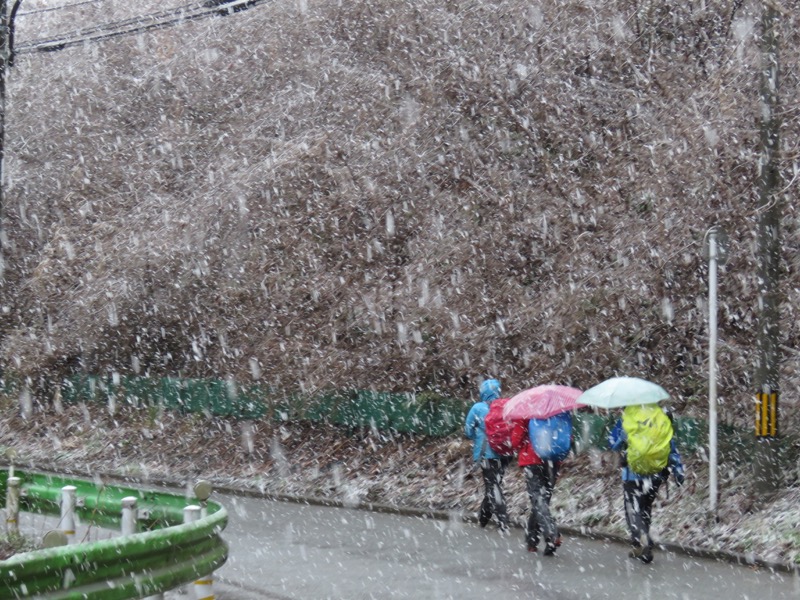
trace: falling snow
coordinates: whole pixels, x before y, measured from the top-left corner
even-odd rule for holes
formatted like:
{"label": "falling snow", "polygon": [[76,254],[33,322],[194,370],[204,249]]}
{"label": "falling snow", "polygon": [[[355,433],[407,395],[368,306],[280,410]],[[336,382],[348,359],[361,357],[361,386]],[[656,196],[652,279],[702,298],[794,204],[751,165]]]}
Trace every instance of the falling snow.
{"label": "falling snow", "polygon": [[[282,396],[355,389],[417,393],[469,402],[483,376],[496,376],[510,392],[546,382],[586,388],[613,375],[640,375],[664,385],[678,414],[703,419],[708,415],[708,265],[703,251],[712,225],[727,232],[726,262],[719,271],[719,425],[751,432],[762,301],[758,241],[759,100],[761,3],[708,0],[702,3],[559,3],[536,7],[520,0],[497,2],[265,2],[249,10],[38,52],[48,40],[88,35],[92,27],[177,8],[185,1],[26,2],[16,18],[16,57],[6,85],[0,273],[0,357],[3,385],[0,447],[13,446],[28,464],[150,479],[208,477],[216,482],[271,492],[424,507],[470,515],[477,508],[479,487],[460,439],[426,440],[368,428],[350,434],[294,423],[248,423],[136,408],[120,397],[103,406],[63,405],[57,392],[65,379],[87,373],[120,382],[129,377],[215,379],[232,392],[256,381]],[[781,413],[786,465],[778,494],[763,503],[753,496],[749,462],[721,465],[719,523],[707,519],[708,457],[704,447],[688,458],[689,482],[659,499],[653,530],[662,539],[800,563],[798,505],[800,406],[800,292],[797,99],[800,34],[797,10],[785,10],[780,25],[783,112],[779,159],[782,259],[777,348],[781,351]],[[587,451],[566,467],[553,502],[562,524],[618,533],[625,531],[614,458]],[[526,505],[520,477],[509,476],[512,513],[521,519]]]}

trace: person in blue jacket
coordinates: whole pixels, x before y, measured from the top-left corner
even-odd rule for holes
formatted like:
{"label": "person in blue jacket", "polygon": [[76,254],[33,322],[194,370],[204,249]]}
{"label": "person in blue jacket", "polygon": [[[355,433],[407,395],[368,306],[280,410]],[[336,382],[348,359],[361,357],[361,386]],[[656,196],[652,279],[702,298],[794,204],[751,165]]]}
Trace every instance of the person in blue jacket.
{"label": "person in blue jacket", "polygon": [[479,387],[480,400],[473,405],[467,415],[464,430],[465,434],[473,443],[473,461],[480,466],[482,472],[484,487],[484,495],[479,514],[479,525],[484,528],[494,514],[497,518],[499,525],[500,532],[504,534],[509,531],[509,523],[505,499],[502,487],[505,472],[509,459],[498,455],[489,447],[485,431],[484,420],[489,411],[489,404],[500,397],[501,388],[499,380],[489,379],[482,382]]}
{"label": "person in blue jacket", "polygon": [[[674,436],[670,442],[670,452],[667,466],[661,472],[654,475],[640,475],[628,467],[624,451],[626,447],[627,437],[620,417],[607,437],[611,450],[622,452],[622,478],[626,521],[631,538],[632,547],[629,556],[640,560],[645,563],[651,563],[653,559],[653,551],[654,543],[650,535],[650,528],[652,516],[652,506],[661,485],[668,480],[671,472],[679,487],[684,483],[684,469]],[[669,411],[665,412],[672,422],[672,415]]]}

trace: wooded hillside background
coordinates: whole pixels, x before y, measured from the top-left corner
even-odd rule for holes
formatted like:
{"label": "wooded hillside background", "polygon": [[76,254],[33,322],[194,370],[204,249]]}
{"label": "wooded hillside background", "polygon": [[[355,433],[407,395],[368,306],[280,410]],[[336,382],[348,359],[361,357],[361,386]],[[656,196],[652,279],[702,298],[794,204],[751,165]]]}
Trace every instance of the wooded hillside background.
{"label": "wooded hillside background", "polygon": [[[707,230],[717,224],[729,235],[728,260],[719,277],[721,418],[744,427],[751,425],[757,332],[757,174],[759,153],[760,3],[753,0],[562,2],[420,0],[413,2],[297,0],[56,52],[19,55],[9,76],[6,118],[2,355],[5,374],[27,378],[43,403],[57,381],[73,372],[172,375],[266,381],[287,392],[339,388],[426,391],[468,398],[483,377],[499,377],[508,393],[540,383],[563,383],[585,388],[613,375],[637,375],[657,381],[672,393],[679,411],[703,414],[707,405],[707,264],[702,251]],[[781,343],[785,351],[782,386],[787,418],[797,423],[799,363],[800,225],[796,211],[799,131],[800,3],[781,2],[781,156],[784,262]],[[179,4],[179,2],[107,2],[18,16],[17,43]]]}

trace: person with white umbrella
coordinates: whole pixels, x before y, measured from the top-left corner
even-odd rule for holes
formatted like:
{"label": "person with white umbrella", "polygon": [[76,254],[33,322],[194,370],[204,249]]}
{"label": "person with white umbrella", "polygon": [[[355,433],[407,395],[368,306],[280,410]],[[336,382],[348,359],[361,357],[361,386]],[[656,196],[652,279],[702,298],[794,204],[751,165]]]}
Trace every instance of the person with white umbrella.
{"label": "person with white umbrella", "polygon": [[675,442],[671,416],[656,403],[669,397],[668,393],[658,385],[642,379],[629,377],[615,377],[589,389],[578,398],[578,402],[602,408],[623,408],[622,415],[617,421],[608,438],[610,449],[621,452],[623,490],[626,522],[630,533],[632,549],[629,555],[646,563],[652,562],[654,542],[650,534],[652,515],[652,506],[661,485],[666,482],[671,472],[678,486],[684,483],[684,468]]}

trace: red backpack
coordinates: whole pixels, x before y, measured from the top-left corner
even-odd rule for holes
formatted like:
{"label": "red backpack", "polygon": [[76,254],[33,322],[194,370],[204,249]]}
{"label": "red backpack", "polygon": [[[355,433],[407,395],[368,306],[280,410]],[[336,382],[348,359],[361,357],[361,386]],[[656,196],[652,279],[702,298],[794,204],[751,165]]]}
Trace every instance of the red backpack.
{"label": "red backpack", "polygon": [[509,456],[513,454],[511,442],[511,433],[513,428],[513,424],[503,419],[502,413],[504,406],[509,399],[507,398],[499,398],[492,401],[489,406],[489,411],[484,420],[486,437],[489,447],[497,454],[503,456]]}

